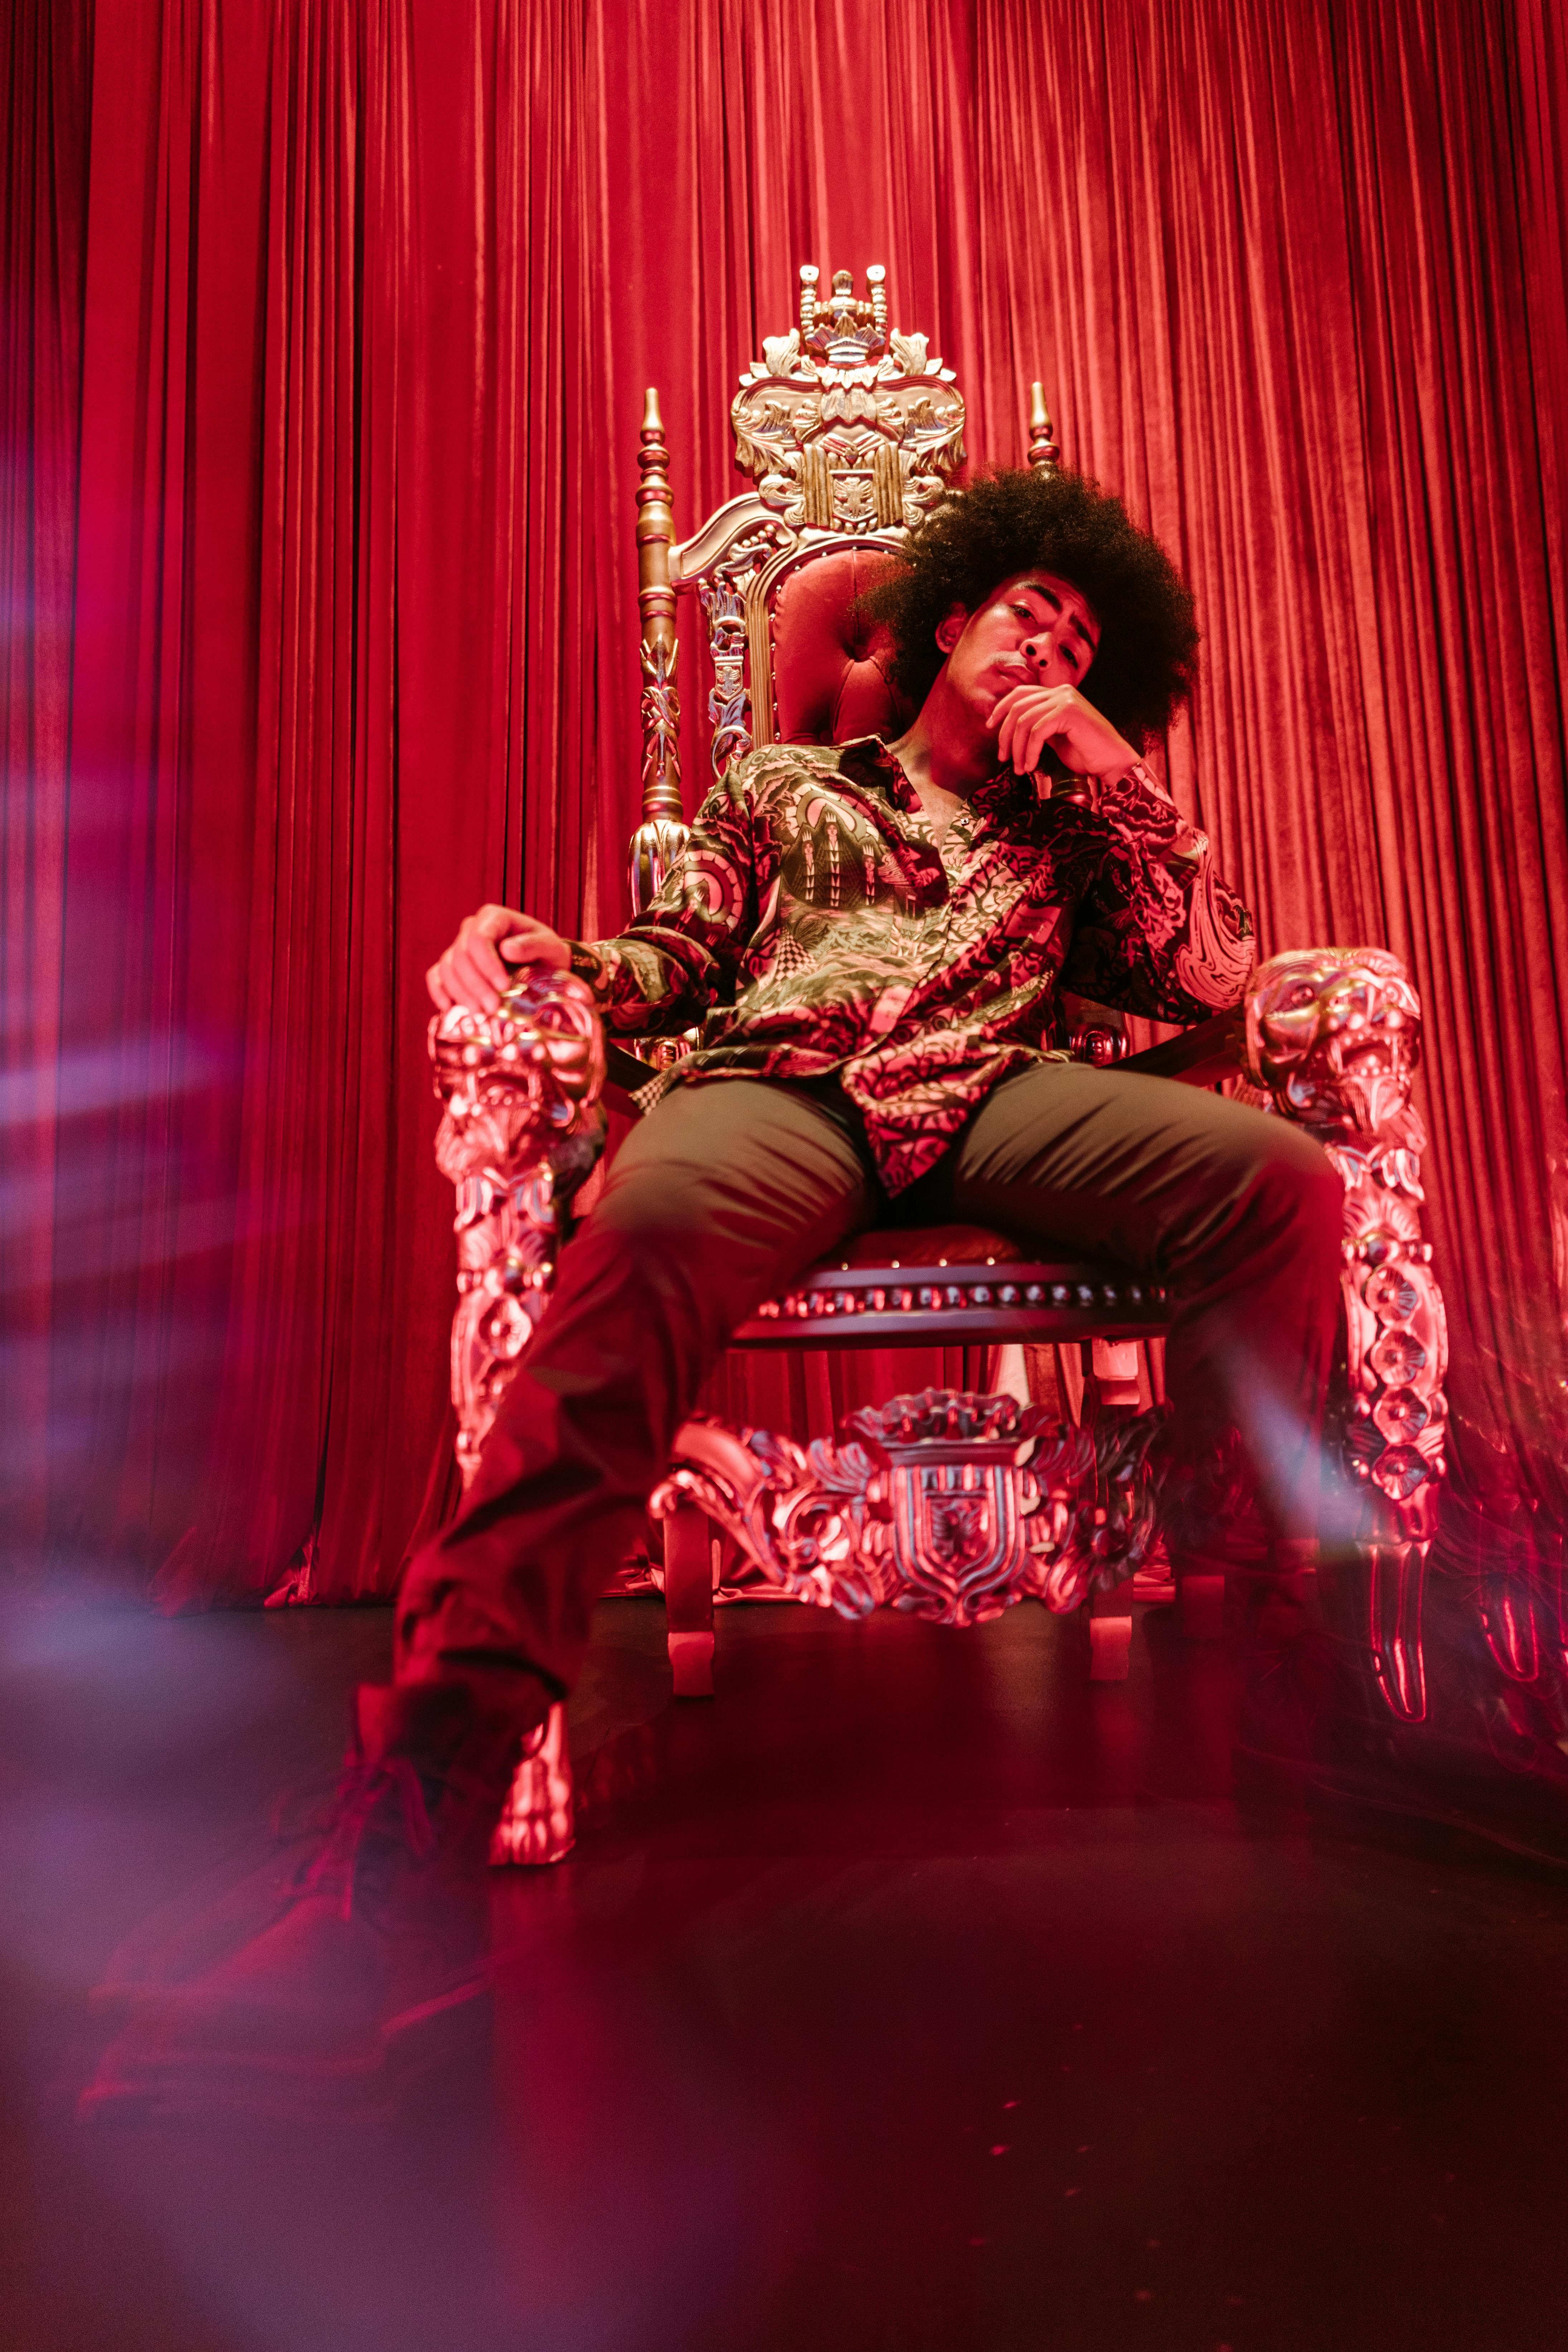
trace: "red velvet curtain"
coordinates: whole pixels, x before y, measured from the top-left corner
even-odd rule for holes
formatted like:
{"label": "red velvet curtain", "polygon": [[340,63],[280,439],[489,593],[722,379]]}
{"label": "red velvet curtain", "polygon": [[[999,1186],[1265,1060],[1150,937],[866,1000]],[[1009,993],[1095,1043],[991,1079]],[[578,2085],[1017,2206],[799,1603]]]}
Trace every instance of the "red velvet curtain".
{"label": "red velvet curtain", "polygon": [[[1189,568],[1208,634],[1205,684],[1169,767],[1257,908],[1262,946],[1381,940],[1409,959],[1426,1006],[1432,1219],[1454,1325],[1462,1483],[1563,1523],[1564,1097],[1563,504],[1563,32],[1549,0],[100,0],[96,10],[16,0],[0,39],[6,102],[0,429],[6,1136],[5,1532],[12,1551],[153,1580],[168,1605],[260,1596],[303,1549],[324,1598],[385,1592],[416,1527],[442,1505],[449,1199],[433,1169],[422,972],[466,908],[503,896],[575,932],[616,928],[638,774],[631,498],[642,388],[661,387],[683,526],[734,491],[726,415],[737,371],[791,315],[797,264],[888,265],[893,311],[958,370],[977,457],[1019,461],[1026,379],[1047,380],[1067,454],[1121,490]],[[688,799],[702,780],[703,658],[693,629],[684,654]]]}

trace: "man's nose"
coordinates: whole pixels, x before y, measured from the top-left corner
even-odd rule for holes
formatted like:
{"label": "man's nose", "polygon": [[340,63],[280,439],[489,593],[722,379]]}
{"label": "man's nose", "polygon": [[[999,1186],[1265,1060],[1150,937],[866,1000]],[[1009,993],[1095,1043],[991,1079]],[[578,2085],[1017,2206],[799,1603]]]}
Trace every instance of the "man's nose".
{"label": "man's nose", "polygon": [[1026,642],[1022,649],[1024,656],[1035,672],[1042,671],[1050,659],[1052,648],[1051,640],[1048,634],[1031,638]]}

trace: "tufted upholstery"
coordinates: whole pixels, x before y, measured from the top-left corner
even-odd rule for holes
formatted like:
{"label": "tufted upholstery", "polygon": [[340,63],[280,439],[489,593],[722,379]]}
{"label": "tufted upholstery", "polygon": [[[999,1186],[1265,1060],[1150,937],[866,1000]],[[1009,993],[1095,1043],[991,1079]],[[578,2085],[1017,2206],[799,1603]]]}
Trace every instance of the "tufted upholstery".
{"label": "tufted upholstery", "polygon": [[898,735],[907,727],[913,713],[891,688],[886,669],[890,649],[886,630],[853,616],[854,602],[868,589],[885,558],[874,550],[855,549],[817,558],[787,575],[776,593],[772,613],[775,735],[781,742],[840,743],[870,733]]}

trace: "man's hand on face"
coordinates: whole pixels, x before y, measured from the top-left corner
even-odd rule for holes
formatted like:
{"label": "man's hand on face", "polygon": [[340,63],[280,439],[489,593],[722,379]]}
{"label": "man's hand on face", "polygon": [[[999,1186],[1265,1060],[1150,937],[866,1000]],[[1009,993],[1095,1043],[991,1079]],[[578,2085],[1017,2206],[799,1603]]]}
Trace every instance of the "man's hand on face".
{"label": "man's hand on face", "polygon": [[428,992],[438,1012],[457,1006],[480,1013],[493,1013],[513,975],[507,966],[541,965],[558,970],[568,966],[571,950],[567,942],[536,919],[500,906],[487,905],[463,921],[456,939],[426,974]]}
{"label": "man's hand on face", "polygon": [[1138,758],[1135,751],[1074,686],[1065,684],[1054,686],[1022,685],[1008,691],[999,699],[985,724],[997,734],[1000,761],[1021,775],[1036,771],[1047,742],[1056,750],[1064,765],[1076,774],[1101,778],[1122,774]]}

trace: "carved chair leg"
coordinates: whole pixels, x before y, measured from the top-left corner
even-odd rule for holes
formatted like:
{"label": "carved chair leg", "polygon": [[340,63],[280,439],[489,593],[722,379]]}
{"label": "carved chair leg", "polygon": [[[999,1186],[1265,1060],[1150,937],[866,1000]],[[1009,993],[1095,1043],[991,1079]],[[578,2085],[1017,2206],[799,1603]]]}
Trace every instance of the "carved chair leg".
{"label": "carved chair leg", "polygon": [[564,1706],[554,1704],[543,1726],[532,1737],[520,1762],[491,1843],[489,1860],[492,1864],[543,1865],[562,1861],[574,1844],[574,1795],[566,1740]]}
{"label": "carved chair leg", "polygon": [[665,1521],[665,1595],[668,1626],[668,1644],[676,1697],[683,1699],[713,1696],[712,1663],[714,1644],[710,1525],[707,1515],[692,1503],[682,1502]]}
{"label": "carved chair leg", "polygon": [[1226,1579],[1223,1573],[1188,1573],[1177,1569],[1176,1580],[1181,1634],[1188,1641],[1211,1642],[1222,1639],[1225,1632]]}
{"label": "carved chair leg", "polygon": [[1390,1712],[1401,1721],[1421,1722],[1427,1712],[1426,1666],[1422,1638],[1422,1614],[1428,1542],[1395,1541],[1384,1543],[1366,1542],[1357,1547],[1365,1582],[1367,1633],[1376,1681]]}
{"label": "carved chair leg", "polygon": [[1109,1592],[1096,1592],[1086,1605],[1089,1612],[1090,1662],[1089,1680],[1096,1683],[1125,1681],[1129,1676],[1131,1626],[1129,1584],[1123,1583]]}

